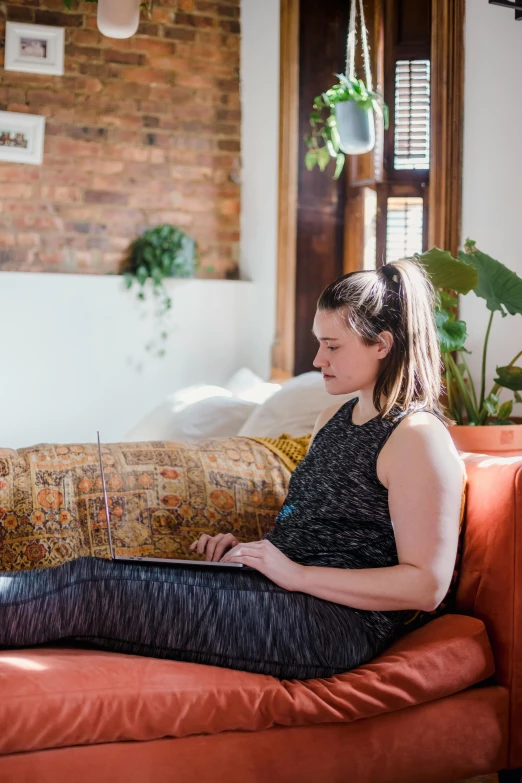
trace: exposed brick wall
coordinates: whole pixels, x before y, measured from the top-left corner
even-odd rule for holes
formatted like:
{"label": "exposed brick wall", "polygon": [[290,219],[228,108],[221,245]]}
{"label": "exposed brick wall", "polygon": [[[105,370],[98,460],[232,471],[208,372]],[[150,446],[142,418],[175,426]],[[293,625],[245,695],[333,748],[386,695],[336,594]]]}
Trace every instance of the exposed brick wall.
{"label": "exposed brick wall", "polygon": [[[239,92],[240,0],[157,0],[151,21],[143,15],[137,35],[123,40],[105,38],[96,30],[96,4],[75,0],[69,13],[61,0],[0,1],[0,110],[46,115],[46,134],[43,166],[0,162],[0,270],[100,273],[120,271],[129,243],[144,229],[164,222],[176,225],[194,237],[200,245],[202,266],[215,265],[214,273],[199,272],[200,277],[236,277],[238,268],[239,214],[240,97]],[[65,72],[63,77],[21,73],[2,69],[6,20],[65,27]]]}

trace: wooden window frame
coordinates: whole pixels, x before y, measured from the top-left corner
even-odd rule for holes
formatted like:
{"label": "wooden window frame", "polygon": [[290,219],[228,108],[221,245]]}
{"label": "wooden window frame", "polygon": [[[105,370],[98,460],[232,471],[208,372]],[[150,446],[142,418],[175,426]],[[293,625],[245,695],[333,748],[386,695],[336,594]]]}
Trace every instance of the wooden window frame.
{"label": "wooden window frame", "polygon": [[294,375],[295,348],[296,249],[297,227],[298,154],[299,78],[299,0],[281,0],[280,13],[280,68],[279,123],[279,172],[276,319],[276,333],[272,351],[272,370],[271,379],[276,382],[284,381]]}

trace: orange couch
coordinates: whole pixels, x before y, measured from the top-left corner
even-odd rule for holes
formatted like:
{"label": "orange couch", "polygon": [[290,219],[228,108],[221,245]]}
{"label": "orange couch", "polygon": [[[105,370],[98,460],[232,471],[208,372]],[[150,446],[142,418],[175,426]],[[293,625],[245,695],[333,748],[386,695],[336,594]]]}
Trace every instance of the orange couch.
{"label": "orange couch", "polygon": [[[346,674],[304,681],[284,680],[217,667],[55,645],[0,652],[0,783],[266,783],[444,783],[480,774],[522,767],[522,456],[467,455],[468,491],[462,564],[457,601],[459,614],[445,615],[402,637],[379,658]],[[504,771],[502,779],[516,780],[518,775]]]}

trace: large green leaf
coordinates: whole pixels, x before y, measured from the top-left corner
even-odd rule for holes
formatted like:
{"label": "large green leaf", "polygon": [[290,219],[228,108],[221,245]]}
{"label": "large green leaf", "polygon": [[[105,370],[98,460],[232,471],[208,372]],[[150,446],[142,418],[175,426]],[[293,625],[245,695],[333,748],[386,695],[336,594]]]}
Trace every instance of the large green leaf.
{"label": "large green leaf", "polygon": [[478,273],[478,283],[474,291],[477,296],[485,299],[488,309],[493,312],[499,310],[504,317],[506,313],[504,307],[510,315],[522,314],[522,279],[515,273],[498,261],[476,249],[468,253],[459,250],[459,257],[462,261],[472,265]]}
{"label": "large green leaf", "polygon": [[499,406],[499,399],[497,395],[491,392],[485,399],[483,405],[486,410],[490,415],[495,416],[498,414]]}
{"label": "large green leaf", "polygon": [[494,379],[494,383],[515,392],[522,391],[522,368],[512,365],[502,367],[496,367],[496,370],[498,377]]}
{"label": "large green leaf", "polygon": [[438,293],[441,308],[445,310],[450,310],[458,306],[458,298],[452,294],[447,291],[441,290]]}
{"label": "large green leaf", "polygon": [[463,321],[451,319],[448,313],[440,308],[436,308],[435,313],[435,319],[437,327],[441,353],[448,353],[462,349],[466,341],[467,337],[466,325]]}
{"label": "large green leaf", "polygon": [[469,265],[465,259],[458,260],[453,258],[449,252],[435,247],[424,253],[414,256],[425,268],[435,288],[444,288],[453,290],[464,295],[474,289],[478,282],[478,275],[474,267]]}
{"label": "large green leaf", "polygon": [[498,418],[501,420],[507,420],[512,413],[513,405],[513,400],[508,400],[500,405],[498,412]]}
{"label": "large green leaf", "polygon": [[305,160],[304,158],[305,165],[308,171],[311,171],[317,163],[317,155],[318,149],[309,149],[305,155]]}

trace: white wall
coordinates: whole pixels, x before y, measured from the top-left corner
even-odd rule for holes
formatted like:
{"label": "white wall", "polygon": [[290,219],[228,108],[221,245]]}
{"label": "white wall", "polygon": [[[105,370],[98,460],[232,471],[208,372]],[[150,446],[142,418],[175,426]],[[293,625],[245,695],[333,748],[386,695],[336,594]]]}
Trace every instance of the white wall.
{"label": "white wall", "polygon": [[239,368],[246,365],[267,381],[271,373],[271,349],[275,333],[278,158],[279,38],[279,0],[242,0],[241,82],[243,119],[242,152],[241,281],[169,281],[173,299],[172,334],[165,358],[151,358],[143,349],[155,327],[153,318],[142,319],[143,307],[121,288],[121,277],[106,276],[0,273],[0,447],[16,448],[42,442],[93,441],[99,428],[105,441],[117,441],[171,391],[198,382],[221,385]]}
{"label": "white wall", "polygon": [[[501,262],[522,277],[522,159],[520,143],[522,136],[522,21],[515,21],[512,11],[488,4],[486,0],[468,0],[466,6],[465,53],[465,102],[463,200],[463,243],[467,236],[475,240],[479,248]],[[489,350],[487,391],[491,384],[495,366],[508,364],[522,348],[522,316],[509,316],[504,319],[497,312],[494,317]],[[480,373],[481,349],[489,315],[483,300],[471,293],[461,299],[461,317],[467,322],[470,339],[472,369],[477,379]],[[516,406],[515,414],[522,415],[522,406]]]}
{"label": "white wall", "polygon": [[16,448],[42,442],[93,442],[98,428],[106,442],[117,441],[146,413],[169,393],[181,387],[200,382],[221,385],[241,366],[243,324],[251,305],[254,284],[240,281],[178,280],[167,281],[173,303],[166,357],[154,358],[143,348],[157,332],[155,318],[132,293],[123,290],[121,276],[5,273],[0,274],[0,330],[1,338],[0,403],[0,446]]}
{"label": "white wall", "polygon": [[271,369],[271,350],[275,337],[277,262],[278,161],[279,113],[279,0],[241,0],[242,42],[241,46],[242,144],[243,166],[242,180],[241,247],[241,269],[243,277],[255,282],[255,294],[244,332],[244,363],[265,380],[269,380]]}

